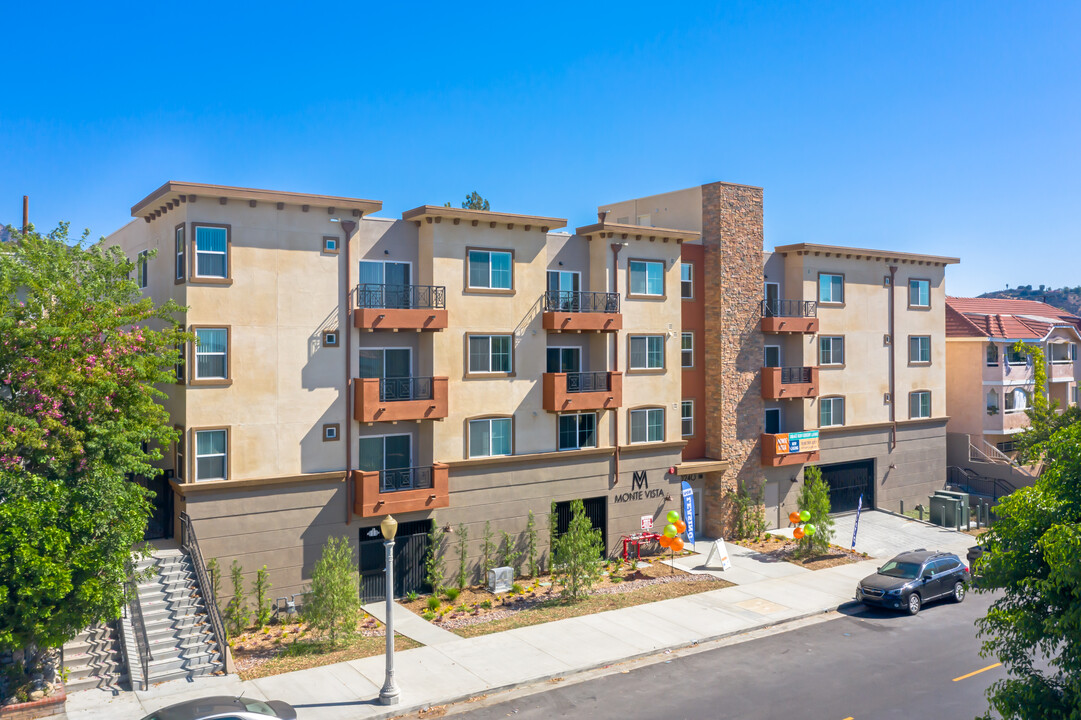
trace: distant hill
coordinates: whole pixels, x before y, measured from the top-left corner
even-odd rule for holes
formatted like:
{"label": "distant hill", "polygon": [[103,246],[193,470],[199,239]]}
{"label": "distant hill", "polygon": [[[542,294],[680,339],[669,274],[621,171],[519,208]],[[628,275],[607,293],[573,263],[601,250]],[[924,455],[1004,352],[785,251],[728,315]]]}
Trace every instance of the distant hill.
{"label": "distant hill", "polygon": [[1051,289],[1041,285],[1036,288],[1030,285],[1025,285],[1010,289],[994,291],[982,294],[980,298],[998,298],[1040,301],[1061,309],[1076,315],[1081,315],[1081,286],[1070,288]]}

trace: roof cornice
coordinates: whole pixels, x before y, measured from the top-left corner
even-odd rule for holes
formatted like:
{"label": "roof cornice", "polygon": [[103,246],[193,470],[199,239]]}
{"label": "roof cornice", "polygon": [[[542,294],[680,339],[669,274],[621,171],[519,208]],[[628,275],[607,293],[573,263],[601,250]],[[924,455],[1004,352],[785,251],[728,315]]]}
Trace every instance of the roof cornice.
{"label": "roof cornice", "polygon": [[278,209],[283,209],[285,204],[298,205],[305,209],[312,207],[326,208],[331,211],[351,211],[354,216],[358,217],[379,211],[382,207],[382,201],[322,195],[172,181],[168,181],[133,206],[131,212],[132,217],[142,217],[148,222],[167,213],[175,207],[204,198],[221,202],[232,200],[246,200],[253,208],[259,203],[275,203]]}
{"label": "roof cornice", "polygon": [[460,208],[424,205],[402,213],[402,219],[412,221],[419,226],[423,221],[430,224],[439,223],[444,219],[450,219],[454,225],[464,220],[476,227],[485,223],[493,229],[503,223],[509,230],[519,225],[526,231],[535,229],[542,232],[565,227],[568,221],[564,218],[526,215]]}

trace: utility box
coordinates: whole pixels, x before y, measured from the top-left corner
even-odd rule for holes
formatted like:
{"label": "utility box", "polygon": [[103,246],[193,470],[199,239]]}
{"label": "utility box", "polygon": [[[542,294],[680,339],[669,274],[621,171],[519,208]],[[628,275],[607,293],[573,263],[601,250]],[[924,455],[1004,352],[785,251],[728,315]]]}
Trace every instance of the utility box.
{"label": "utility box", "polygon": [[963,527],[968,530],[970,523],[970,505],[971,499],[969,493],[958,491],[936,490],[934,495],[956,498],[960,505],[960,514],[959,518],[954,518],[947,524],[952,527]]}
{"label": "utility box", "polygon": [[507,592],[511,590],[513,582],[513,568],[509,567],[497,567],[489,571],[488,576],[488,590],[493,593],[498,594]]}
{"label": "utility box", "polygon": [[930,504],[930,515],[929,519],[932,524],[938,525],[944,527],[955,527],[957,523],[958,512],[961,507],[961,503],[958,498],[937,494],[929,498]]}

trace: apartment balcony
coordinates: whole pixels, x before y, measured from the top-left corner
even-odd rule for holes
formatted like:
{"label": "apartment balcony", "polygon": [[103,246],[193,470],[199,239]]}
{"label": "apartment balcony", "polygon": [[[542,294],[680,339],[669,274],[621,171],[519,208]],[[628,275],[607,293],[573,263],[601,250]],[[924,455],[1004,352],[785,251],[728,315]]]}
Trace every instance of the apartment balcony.
{"label": "apartment balcony", "polygon": [[983,434],[988,435],[1000,435],[1016,433],[1028,428],[1030,424],[1027,414],[1022,410],[1010,410],[1003,412],[1001,408],[996,408],[995,412],[987,411],[983,418]]}
{"label": "apartment balcony", "polygon": [[762,300],[761,305],[761,317],[760,330],[765,333],[817,333],[820,325],[817,316],[817,302],[813,301],[787,300]]}
{"label": "apartment balcony", "polygon": [[364,284],[357,286],[357,307],[354,311],[354,327],[366,330],[416,331],[441,330],[448,327],[448,318],[445,306],[446,291],[444,286]]}
{"label": "apartment balcony", "polygon": [[1053,360],[1048,365],[1048,372],[1049,380],[1053,382],[1066,382],[1074,380],[1077,377],[1081,377],[1081,372],[1075,366],[1076,362],[1072,360]]}
{"label": "apartment balcony", "polygon": [[549,332],[610,332],[622,329],[622,316],[620,310],[620,298],[618,293],[593,292],[549,291],[544,294],[543,303],[542,327]]}
{"label": "apartment balcony", "polygon": [[818,462],[820,458],[819,447],[819,434],[817,430],[775,434],[761,434],[761,464],[765,467],[775,467],[795,465]]}
{"label": "apartment balcony", "polygon": [[814,398],[819,396],[818,376],[819,372],[818,367],[764,367],[762,371],[761,384],[761,398],[772,400],[796,398]]}
{"label": "apartment balcony", "polygon": [[447,377],[404,377],[400,378],[359,378],[354,380],[354,411],[356,420],[364,423],[432,420],[446,418],[448,413]]}
{"label": "apartment balcony", "polygon": [[613,409],[622,406],[622,372],[598,372],[568,373],[543,373],[543,408],[550,412],[571,412]]}
{"label": "apartment balcony", "polygon": [[353,471],[352,476],[354,484],[354,514],[363,517],[373,517],[449,507],[448,466],[440,463],[427,466],[378,471]]}

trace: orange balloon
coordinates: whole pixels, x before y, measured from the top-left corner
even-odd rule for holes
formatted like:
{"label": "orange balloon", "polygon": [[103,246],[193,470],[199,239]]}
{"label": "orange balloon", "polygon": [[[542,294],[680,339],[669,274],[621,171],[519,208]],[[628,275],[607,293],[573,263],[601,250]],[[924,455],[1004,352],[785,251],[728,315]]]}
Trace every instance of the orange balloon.
{"label": "orange balloon", "polygon": [[677,533],[681,534],[686,531],[686,523],[681,520],[675,523]]}
{"label": "orange balloon", "polygon": [[673,538],[670,543],[670,548],[675,552],[681,552],[684,547],[683,541],[678,538]]}
{"label": "orange balloon", "polygon": [[790,513],[789,518],[791,524],[799,524],[801,521],[799,512],[794,511]]}
{"label": "orange balloon", "polygon": [[793,535],[796,540],[800,539],[805,535],[803,528],[798,527],[793,531]]}
{"label": "orange balloon", "polygon": [[661,535],[657,542],[662,546],[666,548],[670,546],[672,539],[668,538],[667,536]]}

